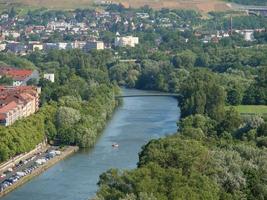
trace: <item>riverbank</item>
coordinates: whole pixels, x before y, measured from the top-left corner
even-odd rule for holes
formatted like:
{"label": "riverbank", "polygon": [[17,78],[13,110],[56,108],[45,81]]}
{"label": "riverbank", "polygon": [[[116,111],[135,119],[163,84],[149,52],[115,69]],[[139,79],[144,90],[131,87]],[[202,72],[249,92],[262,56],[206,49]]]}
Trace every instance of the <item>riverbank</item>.
{"label": "riverbank", "polygon": [[0,197],[4,196],[11,192],[17,188],[21,186],[32,179],[33,178],[39,175],[60,161],[66,158],[79,150],[80,149],[76,146],[67,146],[69,147],[64,147],[64,150],[61,151],[61,154],[51,159],[44,164],[39,167],[33,171],[32,172],[32,173],[27,175],[23,177],[18,181],[4,190],[5,191],[0,192]]}
{"label": "riverbank", "polygon": [[[176,123],[179,118],[179,110],[177,107],[177,100],[169,97],[137,97],[133,98],[124,98],[122,104],[115,109],[105,123],[104,129],[99,135],[93,148],[83,149],[64,161],[58,163],[23,186],[4,197],[0,200],[62,200],[87,199],[95,197],[98,188],[97,183],[101,174],[111,168],[126,169],[131,169],[135,168],[138,161],[138,152],[140,152],[142,146],[152,139],[155,139],[166,136],[166,134],[175,132],[177,129]],[[128,95],[137,94],[149,94],[150,92],[132,89],[122,89],[122,94]],[[114,143],[119,144],[118,148],[111,147]]]}

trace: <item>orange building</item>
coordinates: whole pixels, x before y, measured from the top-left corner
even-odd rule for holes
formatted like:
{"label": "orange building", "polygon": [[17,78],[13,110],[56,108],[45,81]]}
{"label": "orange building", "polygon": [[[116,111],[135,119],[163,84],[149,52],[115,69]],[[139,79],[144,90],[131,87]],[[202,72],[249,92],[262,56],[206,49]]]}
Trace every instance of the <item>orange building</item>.
{"label": "orange building", "polygon": [[31,86],[18,86],[14,87],[14,86],[10,87],[0,86],[0,125],[8,126],[12,124],[17,120],[28,116],[36,112],[39,108],[39,93],[38,88]]}

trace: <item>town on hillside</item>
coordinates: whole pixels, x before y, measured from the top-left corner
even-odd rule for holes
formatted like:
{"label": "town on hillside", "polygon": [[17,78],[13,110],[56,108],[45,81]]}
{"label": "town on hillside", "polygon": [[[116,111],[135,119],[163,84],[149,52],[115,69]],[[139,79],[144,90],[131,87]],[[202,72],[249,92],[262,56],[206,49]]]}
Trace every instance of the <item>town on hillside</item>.
{"label": "town on hillside", "polygon": [[[212,42],[217,43],[221,38],[226,38],[235,33],[242,36],[245,41],[251,42],[257,40],[254,35],[262,32],[266,32],[266,27],[260,25],[254,24],[255,27],[247,28],[237,25],[241,22],[237,23],[230,15],[223,19],[225,24],[220,24],[214,20],[211,28],[201,28],[194,18],[202,18],[195,13],[191,21],[185,19],[191,15],[184,16],[165,10],[160,11],[157,15],[151,14],[149,10],[142,9],[120,12],[120,5],[111,5],[111,9],[101,10],[82,10],[78,9],[74,11],[55,11],[47,12],[40,10],[30,12],[26,15],[17,15],[13,9],[0,15],[0,51],[16,53],[20,55],[24,55],[34,51],[48,51],[52,49],[66,50],[67,49],[80,49],[86,52],[93,50],[101,50],[116,47],[124,47],[128,46],[133,47],[139,43],[139,38],[134,36],[143,31],[158,28],[174,28],[183,32],[188,31],[193,31],[196,37],[204,43]],[[249,9],[243,9],[242,15],[250,15]],[[265,15],[265,11],[259,14]],[[190,38],[185,38],[186,42]]]}

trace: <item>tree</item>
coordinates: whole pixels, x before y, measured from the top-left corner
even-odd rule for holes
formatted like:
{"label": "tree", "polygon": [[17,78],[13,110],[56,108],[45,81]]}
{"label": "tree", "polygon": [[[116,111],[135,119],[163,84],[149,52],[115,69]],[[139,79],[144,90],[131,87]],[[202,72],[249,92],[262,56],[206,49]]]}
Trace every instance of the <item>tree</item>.
{"label": "tree", "polygon": [[242,120],[239,113],[232,107],[230,109],[225,112],[225,116],[221,122],[218,126],[218,129],[220,133],[224,132],[224,131],[229,133],[233,133],[240,127]]}
{"label": "tree", "polygon": [[215,134],[216,132],[216,128],[217,122],[206,116],[201,115],[197,114],[198,115],[191,115],[185,118],[181,119],[181,120],[178,124],[178,126],[183,135],[188,128],[193,128],[202,130],[202,131],[207,137],[208,135],[210,136]]}
{"label": "tree", "polygon": [[195,70],[191,72],[189,77],[182,85],[180,91],[181,96],[179,99],[179,103],[181,110],[182,118],[192,114],[206,114],[210,117],[219,121],[223,118],[224,114],[225,94],[224,89],[216,83],[216,75],[208,71],[204,70]]}
{"label": "tree", "polygon": [[36,86],[38,85],[38,83],[37,79],[33,78],[27,81],[27,85],[31,85]]}
{"label": "tree", "polygon": [[261,137],[262,136],[267,136],[267,122],[263,123],[257,128],[257,136]]}
{"label": "tree", "polygon": [[68,107],[60,107],[57,112],[56,117],[56,123],[58,128],[67,128],[72,126],[76,123],[81,119],[81,115],[79,111],[75,109]]}
{"label": "tree", "polygon": [[178,68],[182,66],[186,68],[188,68],[193,67],[196,61],[196,56],[192,51],[188,50],[186,50],[174,57],[173,62],[174,66]]}
{"label": "tree", "polygon": [[227,102],[231,105],[240,105],[242,101],[242,95],[240,90],[235,88],[230,89],[227,93]]}

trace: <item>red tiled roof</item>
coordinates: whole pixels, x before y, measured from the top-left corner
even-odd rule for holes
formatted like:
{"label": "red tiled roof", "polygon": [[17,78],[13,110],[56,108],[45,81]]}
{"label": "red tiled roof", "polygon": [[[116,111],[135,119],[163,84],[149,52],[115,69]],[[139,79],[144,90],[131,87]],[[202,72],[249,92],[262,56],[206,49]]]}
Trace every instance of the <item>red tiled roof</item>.
{"label": "red tiled roof", "polygon": [[33,86],[26,86],[8,87],[4,87],[0,86],[0,111],[1,109],[1,105],[3,109],[5,107],[11,102],[14,102],[18,104],[26,104],[30,101],[34,100],[38,95],[36,88]]}
{"label": "red tiled roof", "polygon": [[0,109],[0,113],[6,113],[13,109],[17,107],[17,103],[14,101],[11,102],[1,108]]}
{"label": "red tiled roof", "polygon": [[14,79],[15,80],[21,81],[25,79],[33,73],[33,71],[32,70],[24,69],[18,69],[10,67],[0,67],[0,75],[3,75],[8,76]]}

